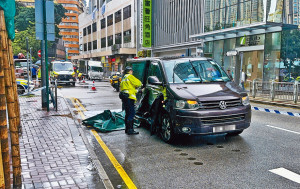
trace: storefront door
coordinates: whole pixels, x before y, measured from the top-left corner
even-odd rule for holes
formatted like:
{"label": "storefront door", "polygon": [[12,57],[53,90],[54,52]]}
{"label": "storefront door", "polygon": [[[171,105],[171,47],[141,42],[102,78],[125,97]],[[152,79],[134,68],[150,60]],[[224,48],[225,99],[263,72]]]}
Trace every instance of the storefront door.
{"label": "storefront door", "polygon": [[263,71],[264,52],[263,50],[262,50],[258,50],[260,51],[249,51],[243,52],[243,56],[242,71],[246,74],[246,78],[247,82],[245,82],[245,89],[248,90],[250,89],[250,81],[252,81],[255,79],[261,80],[262,79]]}

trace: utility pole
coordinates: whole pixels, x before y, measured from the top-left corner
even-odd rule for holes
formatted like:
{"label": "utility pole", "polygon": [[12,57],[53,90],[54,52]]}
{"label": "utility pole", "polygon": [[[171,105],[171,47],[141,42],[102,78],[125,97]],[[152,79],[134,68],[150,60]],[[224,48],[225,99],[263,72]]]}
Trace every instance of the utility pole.
{"label": "utility pole", "polygon": [[46,85],[46,104],[48,113],[49,111],[49,83],[48,66],[48,58],[47,41],[47,30],[46,13],[46,0],[43,0],[43,21],[44,27],[43,25],[44,29],[44,42],[45,52],[44,50],[45,54],[45,69],[46,75],[45,79]]}
{"label": "utility pole", "polygon": [[28,37],[26,37],[26,44],[27,58],[27,82],[28,88],[27,86],[27,91],[29,94],[29,83],[30,85],[29,81],[30,77],[29,79],[29,51],[28,47],[29,49],[28,41]]}

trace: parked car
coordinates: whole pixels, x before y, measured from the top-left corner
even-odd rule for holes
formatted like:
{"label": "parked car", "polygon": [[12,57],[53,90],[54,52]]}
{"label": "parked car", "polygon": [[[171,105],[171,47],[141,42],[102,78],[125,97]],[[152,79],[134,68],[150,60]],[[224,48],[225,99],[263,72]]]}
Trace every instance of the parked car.
{"label": "parked car", "polygon": [[251,118],[251,108],[247,94],[244,90],[233,82],[222,68],[216,62],[211,59],[205,58],[172,58],[168,59],[160,58],[145,58],[141,59],[131,59],[127,61],[125,67],[130,65],[133,69],[133,75],[142,81],[144,90],[140,90],[137,94],[137,113],[136,117],[144,124],[150,127],[151,133],[159,133],[164,141],[169,143],[173,142],[178,138],[179,134],[195,135],[199,134],[204,135],[217,134],[224,133],[230,135],[238,135],[250,126]]}
{"label": "parked car", "polygon": [[32,81],[29,81],[29,85],[28,86],[28,81],[26,80],[17,78],[16,80],[17,86],[17,90],[19,95],[22,94],[24,94],[28,88],[29,86],[29,91],[32,91],[33,90],[35,85],[34,84]]}

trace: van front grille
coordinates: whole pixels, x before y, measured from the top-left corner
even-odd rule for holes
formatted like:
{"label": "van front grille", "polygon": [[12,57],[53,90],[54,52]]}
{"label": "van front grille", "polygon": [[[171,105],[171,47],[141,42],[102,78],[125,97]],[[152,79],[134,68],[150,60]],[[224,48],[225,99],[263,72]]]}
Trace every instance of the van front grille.
{"label": "van front grille", "polygon": [[[201,104],[201,108],[204,109],[211,109],[220,108],[219,103],[220,105],[220,101],[203,101],[199,104]],[[223,100],[226,102],[226,106],[229,107],[233,107],[240,106],[242,105],[241,100],[242,99],[235,99],[231,100]]]}
{"label": "van front grille", "polygon": [[240,122],[245,120],[245,114],[236,114],[238,115],[221,116],[215,117],[211,117],[203,118],[201,119],[202,125],[211,125],[232,124],[236,122]]}
{"label": "van front grille", "polygon": [[72,75],[58,75],[57,79],[60,80],[67,80],[72,79]]}

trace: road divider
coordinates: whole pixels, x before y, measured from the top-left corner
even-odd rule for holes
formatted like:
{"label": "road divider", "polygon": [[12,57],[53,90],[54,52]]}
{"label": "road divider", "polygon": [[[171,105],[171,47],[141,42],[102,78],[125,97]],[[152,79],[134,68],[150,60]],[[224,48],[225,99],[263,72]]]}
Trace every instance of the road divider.
{"label": "road divider", "polygon": [[[129,189],[137,189],[137,188],[131,179],[123,168],[119,163],[110,150],[107,146],[103,141],[98,133],[93,129],[91,132],[94,136],[97,141],[107,156],[110,161],[113,165],[123,180],[126,185]],[[73,104],[81,118],[84,119],[86,118],[83,112],[83,111],[87,111],[77,98],[69,98]]]}
{"label": "road divider", "polygon": [[265,125],[268,127],[281,130],[284,131],[290,132],[291,133],[298,134],[299,136],[300,132],[293,131],[291,130],[285,129],[278,127],[269,125]]}
{"label": "road divider", "polygon": [[284,168],[279,168],[275,169],[269,170],[271,172],[278,175],[290,180],[300,184],[300,175],[293,172]]}

